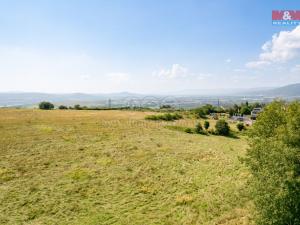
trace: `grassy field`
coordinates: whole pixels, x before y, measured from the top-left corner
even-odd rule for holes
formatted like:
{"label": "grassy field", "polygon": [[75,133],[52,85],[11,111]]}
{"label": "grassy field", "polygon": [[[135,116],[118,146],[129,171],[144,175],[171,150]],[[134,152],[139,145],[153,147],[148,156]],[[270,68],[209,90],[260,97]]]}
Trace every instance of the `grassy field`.
{"label": "grassy field", "polygon": [[250,224],[251,205],[245,194],[247,171],[237,158],[244,155],[247,146],[245,137],[231,138],[190,134],[166,128],[166,125],[194,125],[196,121],[191,119],[171,122],[144,121],[145,112],[116,111],[58,111],[22,110],[2,109],[0,113],[0,224],[80,224],[84,225],[113,224],[236,224]]}

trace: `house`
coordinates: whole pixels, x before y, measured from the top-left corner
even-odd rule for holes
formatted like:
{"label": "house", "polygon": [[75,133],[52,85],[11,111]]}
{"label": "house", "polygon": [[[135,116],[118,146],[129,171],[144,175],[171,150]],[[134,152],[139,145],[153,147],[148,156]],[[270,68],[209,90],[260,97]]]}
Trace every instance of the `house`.
{"label": "house", "polygon": [[262,108],[254,108],[251,112],[251,118],[252,120],[256,120],[256,119],[261,112],[262,112]]}
{"label": "house", "polygon": [[241,115],[235,115],[230,118],[234,121],[237,121],[242,122],[247,118]]}

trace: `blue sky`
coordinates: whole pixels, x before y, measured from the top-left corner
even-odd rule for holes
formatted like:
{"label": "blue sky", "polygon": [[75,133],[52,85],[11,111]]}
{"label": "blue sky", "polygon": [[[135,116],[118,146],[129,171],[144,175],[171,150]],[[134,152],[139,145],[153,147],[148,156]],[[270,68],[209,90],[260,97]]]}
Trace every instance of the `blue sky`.
{"label": "blue sky", "polygon": [[[271,22],[271,10],[284,9],[300,10],[300,1],[218,0],[203,1],[199,0],[143,0],[105,0],[67,1],[49,0],[29,1],[0,0],[0,91],[82,92],[97,93],[127,91],[145,93],[158,93],[192,89],[217,89],[277,86],[296,82],[300,82],[300,27],[290,26],[273,26]],[[277,38],[271,38],[277,33]]]}

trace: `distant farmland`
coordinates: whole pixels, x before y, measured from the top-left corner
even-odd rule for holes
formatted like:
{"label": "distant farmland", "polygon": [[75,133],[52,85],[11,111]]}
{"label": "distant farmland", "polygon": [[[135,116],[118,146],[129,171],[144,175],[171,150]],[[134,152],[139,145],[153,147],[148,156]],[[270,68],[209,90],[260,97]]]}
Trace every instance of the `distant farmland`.
{"label": "distant farmland", "polygon": [[[119,107],[141,107],[158,108],[163,105],[169,105],[175,108],[185,108],[185,109],[197,107],[201,105],[210,104],[216,106],[231,106],[234,104],[239,104],[246,101],[250,103],[257,102],[268,103],[277,98],[277,96],[271,96],[265,97],[258,95],[250,95],[246,96],[242,95],[234,95],[230,96],[224,95],[170,95],[152,95],[126,94],[113,94],[101,95],[93,94],[95,95],[87,94],[55,94],[33,93],[0,93],[0,107],[12,107],[31,108],[36,107],[39,102],[44,101],[48,101],[52,102],[57,106],[61,105],[74,106],[75,104],[79,104],[83,106],[106,107],[110,108]],[[287,100],[292,100],[300,97],[295,96],[283,98]]]}

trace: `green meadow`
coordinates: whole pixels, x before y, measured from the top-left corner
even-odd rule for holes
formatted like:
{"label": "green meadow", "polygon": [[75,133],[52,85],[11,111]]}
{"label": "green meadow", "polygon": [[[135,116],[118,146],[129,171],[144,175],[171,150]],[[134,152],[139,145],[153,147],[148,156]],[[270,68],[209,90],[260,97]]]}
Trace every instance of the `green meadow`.
{"label": "green meadow", "polygon": [[244,156],[247,146],[247,140],[242,134],[235,138],[211,135],[189,134],[169,127],[188,126],[193,127],[198,120],[188,118],[169,122],[144,120],[145,116],[153,113],[132,111],[53,110],[49,111],[22,109],[0,109],[0,224],[14,225],[19,224],[28,224],[32,225],[47,224],[97,225],[102,224],[138,224],[142,225],[161,224],[250,224],[252,204],[247,195],[247,186],[246,181],[249,174],[239,158]]}

